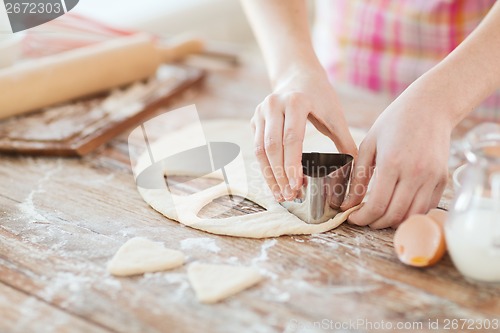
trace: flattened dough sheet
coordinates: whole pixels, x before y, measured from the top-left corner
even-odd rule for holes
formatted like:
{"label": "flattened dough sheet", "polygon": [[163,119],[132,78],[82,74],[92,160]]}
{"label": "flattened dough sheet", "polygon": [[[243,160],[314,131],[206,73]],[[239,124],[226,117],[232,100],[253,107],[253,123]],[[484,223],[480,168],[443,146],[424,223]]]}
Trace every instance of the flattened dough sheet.
{"label": "flattened dough sheet", "polygon": [[[322,233],[337,227],[346,220],[348,215],[358,207],[336,215],[326,222],[319,224],[307,224],[289,212],[276,201],[267,186],[262,176],[253,151],[253,137],[249,122],[245,120],[210,120],[202,123],[204,133],[207,142],[231,142],[237,144],[241,148],[240,155],[224,167],[229,179],[229,183],[232,194],[244,197],[264,207],[267,211],[241,216],[234,216],[227,218],[200,218],[196,215],[206,205],[218,197],[228,194],[225,182],[188,196],[180,196],[171,194],[168,190],[138,188],[143,198],[150,206],[170,219],[175,220],[187,226],[215,234],[253,238],[277,237],[283,235],[293,235]],[[169,155],[173,155],[200,145],[194,138],[199,137],[199,124],[193,124],[168,134],[151,145],[152,154]],[[337,152],[336,148],[332,141],[317,131],[312,125],[308,124],[306,131],[304,146],[304,151],[331,152]],[[134,169],[136,174],[151,164],[149,156],[146,151],[139,159]],[[350,129],[355,141],[359,145],[366,134],[362,130]],[[204,176],[222,179],[222,172],[219,170]],[[168,175],[186,175],[184,170],[169,170]]]}

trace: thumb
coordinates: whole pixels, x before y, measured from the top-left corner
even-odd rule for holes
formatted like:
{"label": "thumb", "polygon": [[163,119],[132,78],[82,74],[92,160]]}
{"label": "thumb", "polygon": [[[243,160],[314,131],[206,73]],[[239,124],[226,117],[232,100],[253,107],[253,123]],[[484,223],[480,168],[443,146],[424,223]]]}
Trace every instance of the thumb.
{"label": "thumb", "polygon": [[335,124],[328,125],[329,135],[335,144],[339,152],[349,154],[356,158],[358,154],[357,146],[350,132],[346,121],[342,113],[342,116],[335,119]]}
{"label": "thumb", "polygon": [[349,193],[344,200],[340,209],[344,211],[361,203],[367,191],[368,185],[374,170],[375,162],[375,151],[376,153],[375,145],[365,139],[361,145],[358,158],[355,161],[355,163],[351,177],[351,181],[349,189]]}
{"label": "thumb", "polygon": [[350,132],[345,119],[343,116],[341,116],[334,119],[330,119],[325,121],[316,118],[310,119],[317,129],[332,140],[336,146],[339,152],[349,154],[356,158],[358,154],[358,150],[355,142]]}

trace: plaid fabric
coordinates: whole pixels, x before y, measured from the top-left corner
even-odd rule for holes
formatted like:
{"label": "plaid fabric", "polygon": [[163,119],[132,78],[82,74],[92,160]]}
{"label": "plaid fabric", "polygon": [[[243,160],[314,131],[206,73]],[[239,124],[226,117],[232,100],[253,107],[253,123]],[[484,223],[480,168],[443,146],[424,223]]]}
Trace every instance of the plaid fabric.
{"label": "plaid fabric", "polygon": [[[314,36],[315,44],[318,56],[333,81],[346,82],[372,91],[388,93],[395,96],[400,93],[417,78],[441,60],[463,41],[468,34],[476,27],[497,0],[317,0],[317,9]],[[486,100],[474,113],[488,120],[500,120],[500,92]]]}

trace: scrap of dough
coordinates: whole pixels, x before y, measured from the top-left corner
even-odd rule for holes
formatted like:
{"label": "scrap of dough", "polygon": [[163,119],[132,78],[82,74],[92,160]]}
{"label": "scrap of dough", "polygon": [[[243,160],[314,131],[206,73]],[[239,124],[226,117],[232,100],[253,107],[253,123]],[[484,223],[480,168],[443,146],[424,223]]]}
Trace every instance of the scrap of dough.
{"label": "scrap of dough", "polygon": [[188,278],[194,290],[199,301],[203,303],[215,303],[240,292],[256,284],[262,280],[262,276],[255,268],[249,267],[196,263],[192,263],[188,268]]}
{"label": "scrap of dough", "polygon": [[[227,175],[237,175],[230,180],[231,194],[244,197],[264,207],[267,211],[252,214],[222,218],[198,218],[198,213],[203,207],[217,198],[228,193],[224,182],[192,195],[184,196],[171,195],[167,190],[138,188],[142,197],[150,206],[170,219],[178,221],[183,224],[193,228],[216,234],[240,237],[257,238],[278,237],[278,236],[322,233],[335,228],[347,220],[348,215],[361,206],[357,206],[332,216],[330,220],[320,224],[307,224],[291,213],[276,201],[263,178],[257,161],[254,155],[253,142],[253,136],[248,121],[244,120],[213,120],[203,122],[203,128],[207,142],[231,142],[239,145],[244,165],[238,164],[238,158],[225,166]],[[195,143],[192,138],[198,137],[199,125],[193,124],[169,133],[150,146],[153,156],[170,156],[194,147]],[[338,152],[331,140],[316,130],[311,125],[305,130],[304,151],[330,152]],[[139,159],[134,169],[137,175],[151,164],[150,155],[146,151]],[[365,135],[365,131],[350,129],[355,141],[359,146]],[[169,170],[168,175],[186,175],[184,170]],[[216,172],[206,176],[223,179],[221,173]],[[173,202],[172,197],[175,197],[175,206]],[[163,179],[163,174],[159,178]]]}
{"label": "scrap of dough", "polygon": [[163,244],[139,237],[134,237],[121,246],[115,255],[109,263],[107,269],[110,274],[117,276],[127,276],[145,273],[162,271],[174,268],[183,265],[185,258],[182,252],[165,248]]}

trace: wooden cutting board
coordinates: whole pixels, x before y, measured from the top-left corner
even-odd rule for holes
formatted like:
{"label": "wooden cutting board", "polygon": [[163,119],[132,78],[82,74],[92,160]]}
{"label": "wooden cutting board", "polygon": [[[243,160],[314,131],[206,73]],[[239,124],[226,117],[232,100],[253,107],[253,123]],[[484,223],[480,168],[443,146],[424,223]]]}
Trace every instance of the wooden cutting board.
{"label": "wooden cutting board", "polygon": [[77,101],[0,121],[0,153],[51,156],[82,156],[92,151],[128,129],[136,126],[148,119],[161,107],[166,106],[176,97],[188,89],[202,82],[205,75],[203,70],[177,65],[163,65],[158,70],[156,75],[145,82],[139,82],[105,94]]}

